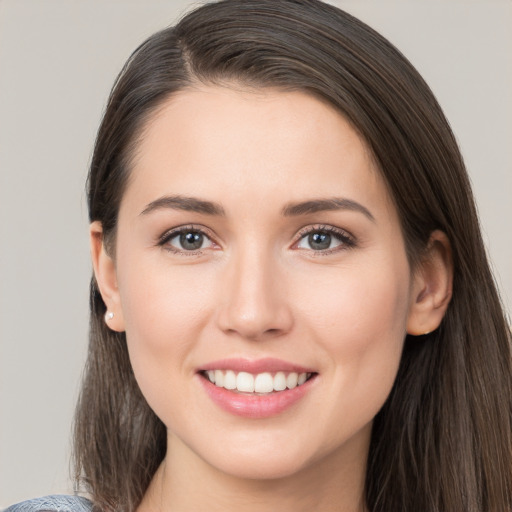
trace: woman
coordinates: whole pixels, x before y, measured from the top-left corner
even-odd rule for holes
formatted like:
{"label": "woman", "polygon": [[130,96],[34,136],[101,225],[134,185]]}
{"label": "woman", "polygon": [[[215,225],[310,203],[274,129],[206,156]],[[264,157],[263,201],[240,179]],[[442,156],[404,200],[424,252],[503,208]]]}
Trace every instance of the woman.
{"label": "woman", "polygon": [[88,185],[94,277],[91,289],[91,333],[87,370],[75,419],[76,481],[97,510],[208,510],[505,511],[512,507],[511,477],[510,336],[486,259],[466,171],[450,128],[426,83],[392,45],[365,25],[332,6],[307,0],[225,1],[197,8],[177,25],[152,36],[132,56],[115,84],[97,139]]}

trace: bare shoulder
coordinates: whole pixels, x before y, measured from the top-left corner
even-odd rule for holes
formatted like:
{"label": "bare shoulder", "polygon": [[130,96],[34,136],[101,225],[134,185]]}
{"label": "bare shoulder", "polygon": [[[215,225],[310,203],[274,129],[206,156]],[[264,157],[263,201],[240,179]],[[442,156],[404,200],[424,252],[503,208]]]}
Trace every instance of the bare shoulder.
{"label": "bare shoulder", "polygon": [[29,500],[10,506],[2,512],[92,512],[92,503],[85,498],[77,496],[63,495],[53,495]]}

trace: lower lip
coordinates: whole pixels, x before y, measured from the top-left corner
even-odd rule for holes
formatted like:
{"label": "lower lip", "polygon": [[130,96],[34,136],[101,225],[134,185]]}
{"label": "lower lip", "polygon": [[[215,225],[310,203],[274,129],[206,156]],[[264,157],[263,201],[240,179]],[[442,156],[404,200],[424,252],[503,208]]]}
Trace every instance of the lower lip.
{"label": "lower lip", "polygon": [[276,392],[266,395],[260,395],[244,394],[231,391],[221,387],[216,386],[204,377],[198,374],[199,379],[208,395],[214,403],[224,410],[235,415],[255,419],[265,418],[277,415],[283,412],[299,401],[311,388],[318,375],[315,375],[303,384],[292,389]]}

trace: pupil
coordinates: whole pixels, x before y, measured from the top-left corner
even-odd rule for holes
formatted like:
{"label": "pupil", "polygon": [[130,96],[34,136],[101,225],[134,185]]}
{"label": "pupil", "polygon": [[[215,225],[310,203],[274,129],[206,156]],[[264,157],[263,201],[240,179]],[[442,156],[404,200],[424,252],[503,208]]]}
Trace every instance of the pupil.
{"label": "pupil", "polygon": [[331,243],[331,235],[326,233],[314,233],[309,235],[309,240],[310,246],[314,249],[321,250],[329,248]]}
{"label": "pupil", "polygon": [[193,232],[188,232],[180,235],[180,243],[183,248],[187,250],[196,250],[202,247],[203,240],[203,236],[201,233]]}

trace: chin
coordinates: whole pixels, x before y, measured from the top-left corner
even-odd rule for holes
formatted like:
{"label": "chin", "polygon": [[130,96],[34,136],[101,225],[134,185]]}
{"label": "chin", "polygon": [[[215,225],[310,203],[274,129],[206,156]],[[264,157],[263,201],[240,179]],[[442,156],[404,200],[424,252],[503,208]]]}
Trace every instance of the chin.
{"label": "chin", "polygon": [[242,447],[231,444],[229,449],[224,449],[206,454],[205,460],[212,466],[224,473],[233,477],[256,480],[270,480],[286,478],[302,471],[308,466],[309,460],[306,456],[306,448],[297,445],[287,446],[283,443],[265,442],[260,441]]}
{"label": "chin", "polygon": [[228,475],[237,478],[252,480],[276,480],[289,477],[298,473],[305,468],[306,464],[304,460],[291,460],[287,457],[271,458],[265,457],[260,455],[259,457],[239,457],[238,460],[229,460],[217,461],[216,465],[217,469]]}

